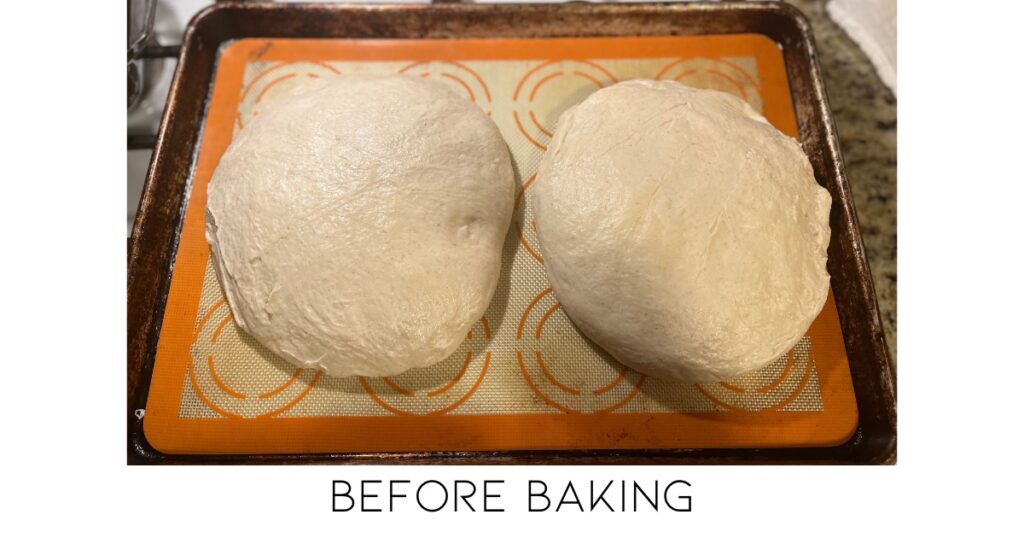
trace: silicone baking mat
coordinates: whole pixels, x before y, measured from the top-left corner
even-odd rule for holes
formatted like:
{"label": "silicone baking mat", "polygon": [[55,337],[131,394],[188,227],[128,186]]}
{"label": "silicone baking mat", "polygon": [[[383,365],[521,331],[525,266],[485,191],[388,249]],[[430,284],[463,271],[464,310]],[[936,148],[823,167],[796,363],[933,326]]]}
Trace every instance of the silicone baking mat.
{"label": "silicone baking mat", "polygon": [[[781,54],[775,43],[762,35],[490,40],[238,40],[225,46],[220,55],[174,265],[143,423],[146,439],[158,450],[169,453],[292,453],[815,446],[833,446],[847,441],[857,426],[857,410],[840,326],[831,293],[821,314],[795,348],[759,372],[728,382],[692,385],[650,378],[624,367],[583,337],[565,315],[547,282],[533,227],[530,192],[538,164],[559,114],[601,87],[632,78],[657,78],[731,92],[748,101],[782,131],[795,137],[797,132]],[[295,367],[270,353],[234,325],[213,270],[203,231],[207,182],[234,134],[282,92],[309,79],[357,72],[406,74],[439,80],[476,103],[498,124],[513,156],[518,181],[513,222],[505,243],[501,278],[492,304],[455,353],[441,364],[388,378],[333,378]]]}

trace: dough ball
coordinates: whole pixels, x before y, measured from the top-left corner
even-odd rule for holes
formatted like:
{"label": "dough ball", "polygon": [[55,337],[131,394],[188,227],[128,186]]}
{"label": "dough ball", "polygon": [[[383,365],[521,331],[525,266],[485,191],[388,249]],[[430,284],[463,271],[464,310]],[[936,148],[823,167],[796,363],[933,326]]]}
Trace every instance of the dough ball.
{"label": "dough ball", "polygon": [[312,81],[269,103],[239,132],[221,159],[207,190],[206,231],[220,281],[237,324],[272,351],[296,365],[319,369],[333,376],[384,376],[437,363],[451,354],[484,313],[497,285],[502,247],[513,209],[514,177],[508,150],[496,126],[476,105],[438,83],[416,77],[346,75]]}
{"label": "dough ball", "polygon": [[761,368],[789,350],[800,339],[823,306],[830,286],[826,265],[831,197],[815,180],[811,166],[797,142],[779,132],[742,100],[723,92],[695,89],[676,82],[641,81],[623,82],[597,92],[560,118],[551,145],[542,160],[533,195],[537,232],[548,278],[565,311],[583,333],[620,361],[645,374],[692,382],[705,382],[732,378]]}

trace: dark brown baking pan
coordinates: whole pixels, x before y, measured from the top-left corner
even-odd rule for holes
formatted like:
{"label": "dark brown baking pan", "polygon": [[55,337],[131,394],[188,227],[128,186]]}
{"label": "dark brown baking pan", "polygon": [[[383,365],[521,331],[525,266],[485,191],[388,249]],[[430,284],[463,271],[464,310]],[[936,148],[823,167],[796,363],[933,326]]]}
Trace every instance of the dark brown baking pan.
{"label": "dark brown baking pan", "polygon": [[[200,12],[188,26],[160,129],[132,237],[128,254],[127,431],[129,463],[410,463],[633,464],[674,463],[696,464],[759,463],[894,463],[896,450],[895,378],[884,339],[877,304],[822,79],[809,23],[798,10],[783,3],[746,3],[680,4],[433,5],[365,6],[222,3]],[[777,41],[783,53],[800,136],[819,182],[829,190],[834,200],[830,223],[833,233],[828,262],[857,401],[859,423],[856,433],[841,446],[820,448],[548,451],[206,456],[167,455],[149,446],[134,410],[144,408],[182,220],[190,174],[220,45],[239,38],[515,38],[732,34],[757,32]]]}

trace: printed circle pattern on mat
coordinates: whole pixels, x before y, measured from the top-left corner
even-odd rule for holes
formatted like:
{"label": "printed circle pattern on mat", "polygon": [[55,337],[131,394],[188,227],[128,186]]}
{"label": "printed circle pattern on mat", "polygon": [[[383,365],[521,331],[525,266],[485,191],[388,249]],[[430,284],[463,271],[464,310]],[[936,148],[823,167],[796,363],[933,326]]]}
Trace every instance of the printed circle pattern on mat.
{"label": "printed circle pattern on mat", "polygon": [[529,143],[541,150],[545,150],[551,137],[558,118],[566,109],[580,102],[593,92],[619,81],[608,69],[592,62],[581,60],[564,60],[543,63],[529,70],[518,82],[513,95],[513,117],[518,131]]}
{"label": "printed circle pattern on mat", "polygon": [[814,365],[810,353],[810,339],[805,335],[788,353],[759,371],[725,382],[696,385],[697,390],[718,405],[727,410],[752,412],[771,411],[779,410],[798,398],[807,386],[814,372]]}
{"label": "printed circle pattern on mat", "polygon": [[[261,346],[235,325],[226,300],[222,299],[204,313],[196,329],[191,348],[192,361],[188,366],[188,379],[198,398],[212,410],[225,417],[252,418],[275,416],[291,408],[308,395],[322,375],[317,370],[297,368]],[[238,360],[239,351],[254,349],[258,352],[257,359],[244,363]],[[218,356],[230,357],[229,361],[218,361]]]}
{"label": "printed circle pattern on mat", "polygon": [[749,104],[758,112],[763,112],[764,105],[760,91],[760,85],[753,75],[740,65],[730,60],[706,58],[686,59],[675,60],[664,67],[655,78],[659,80],[675,80],[694,87],[706,89],[712,89],[730,93],[745,100]]}
{"label": "printed circle pattern on mat", "polygon": [[449,357],[440,363],[426,368],[414,369],[395,376],[373,378],[360,376],[359,382],[368,395],[380,406],[397,415],[438,415],[446,413],[460,406],[474,394],[484,379],[492,360],[490,351],[486,349],[493,336],[489,323],[485,315],[471,329],[460,347]]}
{"label": "printed circle pattern on mat", "polygon": [[245,124],[258,114],[261,104],[270,100],[305,80],[340,74],[339,70],[327,63],[315,61],[303,61],[299,62],[281,63],[267,68],[255,75],[243,89],[240,97],[236,125],[240,128],[244,128]]}
{"label": "printed circle pattern on mat", "polygon": [[439,81],[450,87],[458,93],[465,96],[483,109],[488,115],[492,115],[492,98],[490,90],[483,78],[476,71],[458,62],[431,61],[412,63],[400,69],[397,73],[413,76],[418,76]]}
{"label": "printed circle pattern on mat", "polygon": [[[567,413],[592,413],[611,412],[625,405],[637,395],[645,380],[645,376],[620,364],[597,346],[583,337],[562,310],[550,287],[534,297],[524,310],[520,318],[516,338],[517,348],[516,359],[528,386],[538,397],[552,407]],[[572,350],[589,348],[600,356],[596,361],[590,354],[576,354]]]}

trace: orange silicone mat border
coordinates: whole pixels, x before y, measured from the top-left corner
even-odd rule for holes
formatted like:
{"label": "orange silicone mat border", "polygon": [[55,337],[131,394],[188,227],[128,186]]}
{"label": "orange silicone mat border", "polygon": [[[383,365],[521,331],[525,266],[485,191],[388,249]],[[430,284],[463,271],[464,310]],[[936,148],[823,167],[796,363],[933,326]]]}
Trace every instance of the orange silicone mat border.
{"label": "orange silicone mat border", "polygon": [[831,293],[821,315],[810,329],[824,413],[727,411],[723,413],[559,414],[391,417],[294,417],[182,419],[177,416],[185,381],[191,340],[209,251],[204,236],[205,188],[219,159],[230,143],[246,64],[251,61],[389,61],[552,60],[598,58],[754,56],[760,71],[765,118],[788,135],[798,136],[781,52],[774,41],[757,33],[722,36],[702,36],[528,39],[388,40],[244,39],[226,45],[220,55],[176,259],[195,259],[199,262],[175,264],[158,343],[143,427],[148,443],[161,452],[183,454],[463,451],[565,449],[694,448],[756,448],[842,445],[857,430],[857,409],[837,312]]}

